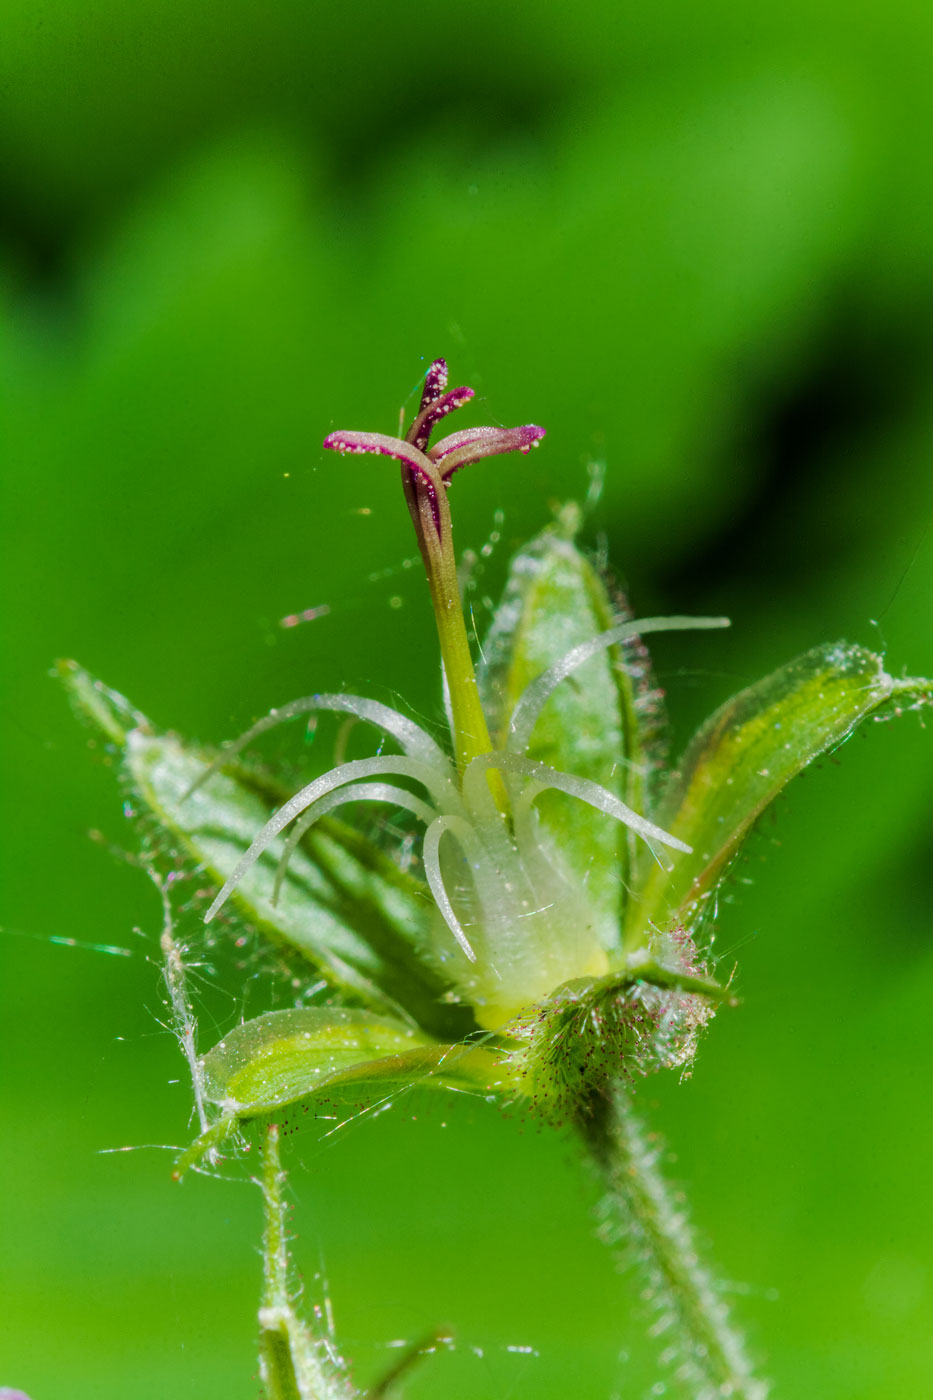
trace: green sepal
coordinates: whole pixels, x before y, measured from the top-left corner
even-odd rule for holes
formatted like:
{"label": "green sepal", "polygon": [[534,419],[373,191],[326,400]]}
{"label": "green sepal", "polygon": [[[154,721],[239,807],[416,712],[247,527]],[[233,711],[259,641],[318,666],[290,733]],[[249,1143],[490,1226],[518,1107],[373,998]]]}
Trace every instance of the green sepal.
{"label": "green sepal", "polygon": [[365,1011],[335,1007],[310,1007],[269,1012],[234,1029],[201,1060],[205,1098],[221,1108],[221,1116],[183,1155],[176,1166],[176,1177],[225,1140],[244,1122],[308,1103],[321,1096],[338,1097],[341,1103],[369,1102],[375,1094],[422,1086],[487,1094],[503,1090],[508,1073],[500,1053],[481,1044],[439,1044],[400,1021]]}
{"label": "green sepal", "polygon": [[784,787],[814,759],[844,742],[860,722],[906,687],[886,674],[879,657],[861,647],[840,642],[816,647],[730,699],[703,724],[688,747],[651,819],[692,847],[690,854],[664,852],[669,870],[641,859],[641,878],[629,907],[626,947],[633,948],[646,941],[649,931],[678,925],[693,926],[754,823]]}
{"label": "green sepal", "polygon": [[[626,618],[613,601],[600,574],[573,539],[580,525],[580,508],[568,504],[554,526],[544,531],[512,559],[503,598],[483,645],[478,673],[480,693],[497,745],[503,746],[512,712],[526,686],[577,645],[587,642]],[[526,755],[602,785],[639,813],[645,811],[645,782],[649,761],[642,742],[642,721],[650,707],[646,655],[636,640],[598,652],[558,686],[542,711]],[[599,937],[605,948],[617,947],[623,889],[638,841],[634,833],[602,814],[554,791],[544,793],[536,803],[541,823],[586,890],[599,919]]]}
{"label": "green sepal", "polygon": [[[276,905],[271,902],[281,837],[245,876],[232,897],[242,917],[270,938],[300,952],[341,992],[375,1011],[406,1014],[432,1034],[458,1040],[476,1025],[467,1009],[442,1001],[447,985],[419,955],[426,941],[433,905],[423,884],[402,872],[366,837],[332,818],[324,818],[294,853]],[[99,727],[121,755],[124,776],[134,797],[156,823],[212,879],[222,884],[284,794],[262,774],[239,766],[217,773],[189,796],[189,791],[211,761],[212,754],[161,732],[123,697],[96,680],[72,661],[58,667],[74,704]]]}
{"label": "green sepal", "polygon": [[73,660],[63,659],[56,663],[55,672],[63,683],[74,708],[84,718],[98,728],[110,743],[121,749],[125,745],[127,734],[136,727],[151,732],[151,726],[147,717],[133,707],[126,697],[106,686]]}

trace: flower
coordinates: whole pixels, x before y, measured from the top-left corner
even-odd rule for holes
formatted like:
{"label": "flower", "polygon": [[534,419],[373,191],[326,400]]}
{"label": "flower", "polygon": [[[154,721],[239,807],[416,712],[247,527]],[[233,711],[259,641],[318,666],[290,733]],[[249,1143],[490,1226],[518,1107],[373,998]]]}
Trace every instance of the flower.
{"label": "flower", "polygon": [[[479,693],[460,600],[447,494],[454,472],[489,455],[536,447],[545,430],[536,426],[465,429],[428,446],[435,424],[474,397],[467,386],[446,391],[447,363],[437,359],[427,373],[420,409],[403,440],[371,432],[335,431],[324,438],[324,449],[387,456],[401,462],[403,486],[427,573],[439,637],[450,716],[452,761],[431,736],[397,711],[358,696],[311,696],[278,710],[274,724],[311,710],[342,710],[380,727],[397,742],[402,754],[349,761],[309,783],[277,810],[235,867],[206,914],[211,920],[250,869],[285,828],[292,827],[279,861],[278,887],[296,848],[314,823],[343,803],[372,800],[409,811],[425,829],[422,851],[423,870],[438,913],[427,954],[487,1030],[500,1028],[560,986],[576,979],[605,977],[612,967],[601,936],[599,912],[587,893],[585,873],[575,869],[538,816],[536,802],[548,790],[566,794],[633,831],[662,866],[661,849],[689,853],[687,844],[629,806],[606,786],[529,756],[538,721],[553,693],[593,657],[641,633],[673,627],[722,627],[722,618],[666,618],[617,623],[561,657],[529,683],[512,710],[501,744],[494,746]],[[419,794],[384,780],[391,777],[416,783]],[[232,746],[237,751],[260,732],[256,726]]]}
{"label": "flower", "polygon": [[[437,359],[428,370],[419,411],[404,439],[368,432],[331,432],[324,448],[397,459],[434,606],[450,727],[450,752],[402,712],[357,695],[313,694],[272,711],[214,758],[157,730],[123,698],[68,661],[59,667],[73,697],[121,755],[123,780],[151,822],[143,860],[163,895],[165,976],[178,1038],[190,1066],[201,1134],[176,1163],[175,1177],[202,1161],[216,1165],[219,1148],[249,1120],[265,1120],[266,1274],[278,1290],[262,1310],[264,1374],[289,1337],[289,1387],[318,1393],[320,1375],[307,1328],[293,1314],[284,1281],[279,1116],[331,1092],[385,1096],[417,1082],[523,1100],[542,1116],[572,1123],[607,1185],[599,1232],[610,1242],[621,1236],[645,1275],[643,1291],[678,1379],[699,1395],[765,1396],[714,1279],[702,1263],[679,1197],[670,1196],[657,1169],[658,1147],[639,1125],[628,1090],[635,1077],[662,1067],[689,1067],[701,1032],[728,991],[711,980],[702,946],[707,911],[744,839],[770,802],[814,757],[841,744],[864,718],[930,703],[933,682],[892,679],[872,652],[840,642],[814,649],[730,699],[701,727],[674,769],[664,774],[653,732],[661,697],[652,685],[643,636],[668,629],[725,627],[726,618],[628,618],[573,540],[580,514],[572,508],[512,560],[509,583],[475,672],[459,596],[448,497],[454,472],[484,457],[538,445],[540,427],[466,429],[429,445],[435,424],[474,397],[467,387],[447,391],[446,363]],[[290,946],[324,975],[289,1008],[268,1012],[234,1028],[204,1056],[198,1056],[182,953],[173,939],[169,882],[156,874],[153,830],[166,834],[173,873],[182,847],[207,876],[224,881],[204,917],[209,924],[232,896],[261,932]],[[239,753],[267,729],[318,710],[348,714],[382,730],[401,752],[343,762],[282,802],[277,777],[238,762]],[[340,805],[362,801],[404,810],[423,826],[423,882],[407,874],[362,833],[331,819]],[[326,986],[328,1003],[305,1004]]]}
{"label": "flower", "polygon": [[[77,704],[122,755],[123,777],[138,808],[206,873],[222,885],[204,917],[211,923],[232,896],[253,926],[304,956],[329,988],[330,1002],[265,1013],[233,1030],[197,1063],[196,1095],[221,1112],[179,1162],[179,1172],[237,1131],[239,1125],[342,1085],[364,1092],[413,1080],[522,1097],[549,1115],[581,1122],[613,1084],[664,1066],[688,1068],[702,1027],[729,992],[711,978],[702,946],[707,912],[747,834],[772,800],[814,757],[841,744],[864,718],[930,703],[931,682],[889,677],[878,655],[843,642],[817,647],[732,698],[702,726],[673,770],[666,770],[655,739],[662,696],[652,684],[644,638],[658,631],[728,626],[724,617],[628,617],[575,541],[580,512],[571,507],[516,556],[476,674],[458,590],[448,494],[455,471],[488,455],[530,449],[545,435],[539,426],[466,429],[429,445],[435,425],[474,396],[467,386],[447,391],[446,363],[437,359],[427,372],[420,408],[404,439],[369,432],[332,431],[325,449],[397,459],[427,574],[439,637],[450,729],[450,752],[406,714],[363,696],[316,693],[279,706],[213,757],[158,730],[124,699],[69,661],[59,668]],[[322,710],[350,715],[379,729],[400,751],[340,763],[282,802],[279,780],[238,762],[241,751],[272,727]],[[423,881],[403,871],[363,832],[334,823],[330,814],[348,803],[376,803],[407,812],[422,828]]]}

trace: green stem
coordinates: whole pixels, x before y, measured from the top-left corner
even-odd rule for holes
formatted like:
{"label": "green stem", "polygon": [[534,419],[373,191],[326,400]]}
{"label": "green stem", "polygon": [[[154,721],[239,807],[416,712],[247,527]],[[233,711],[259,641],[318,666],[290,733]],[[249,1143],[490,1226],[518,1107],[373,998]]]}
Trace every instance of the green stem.
{"label": "green stem", "polygon": [[215,1151],[236,1132],[240,1125],[240,1118],[234,1113],[221,1117],[210,1127],[189,1145],[176,1161],[172,1174],[173,1181],[181,1181],[188,1170],[195,1166],[205,1157],[212,1166],[219,1160]]}
{"label": "green stem", "polygon": [[638,1265],[646,1285],[644,1294],[656,1316],[650,1334],[663,1340],[662,1360],[672,1366],[674,1378],[693,1400],[766,1400],[768,1384],[755,1378],[741,1335],[732,1323],[718,1284],[700,1259],[695,1237],[683,1206],[664,1181],[658,1166],[662,1148],[635,1116],[628,1093],[618,1087],[592,1103],[593,1112],[577,1124],[606,1183],[607,1193],[600,1210],[600,1234],[610,1244],[624,1244],[626,1255]]}
{"label": "green stem", "polygon": [[355,1393],[336,1372],[333,1348],[328,1338],[315,1338],[307,1325],[294,1310],[288,1287],[289,1259],[284,1191],[286,1176],[281,1166],[279,1148],[279,1124],[268,1124],[265,1129],[262,1148],[262,1176],[260,1182],[265,1204],[265,1226],[263,1240],[263,1262],[264,1284],[259,1316],[259,1354],[260,1372],[268,1400],[348,1400]]}

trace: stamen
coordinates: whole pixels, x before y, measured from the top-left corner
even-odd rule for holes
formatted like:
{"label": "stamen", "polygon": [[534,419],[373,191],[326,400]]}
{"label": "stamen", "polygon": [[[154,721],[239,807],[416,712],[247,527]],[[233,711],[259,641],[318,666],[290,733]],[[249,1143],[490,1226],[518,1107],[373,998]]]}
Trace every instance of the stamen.
{"label": "stamen", "polygon": [[473,759],[463,778],[463,792],[468,808],[481,791],[480,784],[485,782],[485,770],[491,767],[528,778],[541,785],[542,789],[550,787],[577,798],[628,826],[649,843],[652,839],[679,852],[690,853],[692,848],[635,812],[600,784],[576,775],[564,773],[546,764],[528,759],[512,753],[487,753]]}
{"label": "stamen", "polygon": [[450,816],[441,816],[434,821],[425,834],[423,849],[423,864],[429,887],[439,909],[460,947],[471,962],[477,962],[477,957],[457,917],[444,884],[439,857],[439,848],[442,837],[448,831],[458,839],[463,847],[473,839],[472,830],[464,820]]}
{"label": "stamen", "polygon": [[474,390],[466,385],[447,392],[423,408],[414,421],[406,434],[406,440],[420,450],[426,452],[433,429],[441,420],[451,412],[462,406],[474,397]]}
{"label": "stamen", "polygon": [[459,806],[459,797],[455,785],[443,774],[439,774],[428,765],[410,758],[391,756],[351,761],[325,774],[302,789],[280,808],[262,829],[238,863],[205,915],[205,924],[210,922],[248,871],[282,830],[316,801],[327,793],[356,779],[388,774],[411,778],[423,784],[442,807]]}
{"label": "stamen", "polygon": [[383,730],[396,740],[407,755],[446,771],[448,777],[453,777],[449,762],[437,743],[419,726],[396,710],[366,697],[324,693],[298,699],[273,709],[237,738],[223,744],[222,751],[207,767],[186,792],[182,800],[186,800],[258,737],[281,724],[311,712],[324,711],[349,713]]}
{"label": "stamen", "polygon": [[454,472],[465,466],[489,456],[515,451],[525,454],[545,436],[546,430],[536,425],[524,425],[509,429],[482,427],[464,430],[442,439],[428,454],[431,461],[442,468],[443,481],[448,484]]}
{"label": "stamen", "polygon": [[403,481],[411,479],[411,474],[421,483],[429,499],[436,533],[441,536],[441,507],[438,498],[443,488],[442,479],[430,459],[411,444],[401,439],[378,433],[350,431],[336,431],[326,436],[322,445],[324,449],[347,453],[384,455],[401,462]]}
{"label": "stamen", "polygon": [[430,366],[425,375],[423,391],[419,413],[436,400],[446,388],[448,380],[448,367],[445,358],[437,358]]}
{"label": "stamen", "polygon": [[432,807],[408,791],[389,784],[373,784],[359,783],[344,787],[328,794],[314,803],[295,824],[285,843],[276,873],[271,903],[276,906],[289,863],[296,848],[310,827],[329,812],[344,804],[360,801],[386,803],[409,811],[427,826],[434,820],[437,814]]}
{"label": "stamen", "polygon": [[573,648],[549,668],[528,684],[516,704],[511,717],[505,744],[510,752],[527,750],[541,711],[558,684],[589,659],[603,649],[640,635],[671,630],[703,630],[730,627],[730,619],[722,617],[701,617],[671,616],[628,621],[606,630],[594,638]]}

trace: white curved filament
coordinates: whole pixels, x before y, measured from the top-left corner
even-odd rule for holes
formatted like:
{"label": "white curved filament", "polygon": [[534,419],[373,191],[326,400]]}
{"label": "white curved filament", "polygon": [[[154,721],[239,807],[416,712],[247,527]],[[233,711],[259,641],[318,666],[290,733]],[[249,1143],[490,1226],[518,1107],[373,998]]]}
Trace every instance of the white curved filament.
{"label": "white curved filament", "polygon": [[506,747],[509,752],[521,752],[527,748],[542,709],[558,685],[591,657],[606,648],[640,635],[671,630],[702,630],[728,627],[731,620],[721,617],[701,617],[672,616],[635,620],[622,623],[573,648],[549,668],[528,684],[516,704],[510,719]]}
{"label": "white curved filament", "polygon": [[469,806],[474,793],[485,780],[485,770],[491,767],[524,777],[539,785],[540,789],[553,788],[575,797],[629,827],[649,843],[653,840],[680,852],[690,853],[692,848],[635,812],[604,787],[588,779],[562,772],[546,764],[511,753],[493,752],[473,758],[463,777],[464,796]]}
{"label": "white curved filament", "polygon": [[427,826],[435,819],[436,812],[430,805],[408,791],[389,784],[375,783],[358,783],[335,790],[314,802],[295,824],[285,843],[276,873],[272,899],[273,906],[277,903],[281,888],[292,854],[303,837],[312,825],[329,812],[344,804],[357,801],[387,803],[394,807],[408,810]]}
{"label": "white curved filament", "polygon": [[425,834],[423,846],[423,861],[426,879],[439,910],[457,942],[470,962],[476,962],[476,955],[454,910],[443,880],[439,857],[439,848],[442,837],[448,831],[459,839],[461,845],[469,860],[469,848],[473,843],[474,835],[468,823],[460,817],[440,816],[431,825]]}
{"label": "white curved filament", "polygon": [[188,798],[212,776],[260,735],[281,724],[308,713],[324,711],[349,713],[383,730],[396,740],[408,756],[439,766],[448,765],[449,761],[437,743],[419,726],[397,711],[376,701],[361,696],[324,693],[297,699],[272,710],[237,738],[224,744],[222,750],[184,795]]}
{"label": "white curved filament", "polygon": [[449,760],[437,742],[421,727],[396,710],[379,702],[360,696],[336,694],[322,694],[311,698],[316,702],[315,709],[347,712],[383,730],[396,740],[407,756],[441,767],[449,768]]}
{"label": "white curved filament", "polygon": [[410,778],[423,784],[442,804],[449,803],[452,794],[456,798],[456,789],[452,783],[425,763],[402,756],[386,756],[351,761],[326,773],[299,791],[275,813],[259,833],[234,869],[205,915],[205,923],[209,923],[246,873],[282,830],[314,803],[330,792],[356,780],[389,774]]}

